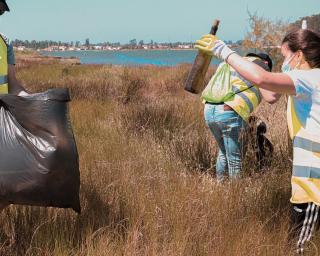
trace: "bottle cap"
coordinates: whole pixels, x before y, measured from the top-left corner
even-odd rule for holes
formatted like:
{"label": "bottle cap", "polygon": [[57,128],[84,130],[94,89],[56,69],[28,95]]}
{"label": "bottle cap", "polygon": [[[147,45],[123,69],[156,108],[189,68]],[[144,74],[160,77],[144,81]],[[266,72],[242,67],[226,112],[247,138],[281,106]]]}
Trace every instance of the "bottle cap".
{"label": "bottle cap", "polygon": [[307,20],[303,20],[302,23],[302,29],[307,29]]}

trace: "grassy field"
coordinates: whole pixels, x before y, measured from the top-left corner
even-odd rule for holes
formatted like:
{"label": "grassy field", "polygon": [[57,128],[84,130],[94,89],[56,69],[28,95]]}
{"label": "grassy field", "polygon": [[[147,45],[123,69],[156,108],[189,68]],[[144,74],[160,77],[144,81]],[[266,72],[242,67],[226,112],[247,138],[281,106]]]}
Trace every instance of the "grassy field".
{"label": "grassy field", "polygon": [[[17,66],[18,77],[30,91],[39,92],[54,87],[69,87],[73,100],[70,104],[71,117],[80,155],[82,215],[77,215],[70,210],[48,209],[35,207],[11,206],[0,214],[0,256],[25,255],[102,255],[273,255],[291,255],[292,249],[287,243],[289,209],[291,160],[287,136],[284,99],[274,106],[263,104],[257,113],[269,126],[268,136],[275,145],[274,157],[265,171],[258,172],[253,152],[249,151],[245,162],[243,179],[229,183],[217,184],[214,177],[216,146],[203,120],[203,107],[198,98],[183,91],[183,85],[190,66],[180,66],[175,68],[98,66],[92,65],[71,65],[60,63],[20,61]],[[316,248],[310,248],[310,255],[314,255]]]}

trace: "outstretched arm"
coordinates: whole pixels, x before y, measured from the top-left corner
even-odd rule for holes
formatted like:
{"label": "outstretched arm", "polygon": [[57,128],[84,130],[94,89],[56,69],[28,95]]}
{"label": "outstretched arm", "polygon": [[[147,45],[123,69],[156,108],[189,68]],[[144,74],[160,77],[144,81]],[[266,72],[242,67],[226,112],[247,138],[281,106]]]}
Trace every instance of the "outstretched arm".
{"label": "outstretched arm", "polygon": [[222,41],[211,35],[206,35],[196,42],[195,47],[200,50],[207,54],[213,55],[220,59],[225,61],[229,64],[243,77],[259,87],[270,91],[278,93],[283,94],[295,95],[295,87],[293,82],[289,76],[285,74],[281,73],[274,73],[268,72],[259,66],[243,58],[237,54],[231,49]]}
{"label": "outstretched arm", "polygon": [[282,94],[296,95],[294,94],[296,93],[294,84],[292,80],[288,75],[281,73],[274,73],[268,72],[263,69],[257,65],[243,58],[237,54],[234,53],[227,57],[227,63],[231,65],[241,76],[255,84],[263,89]]}

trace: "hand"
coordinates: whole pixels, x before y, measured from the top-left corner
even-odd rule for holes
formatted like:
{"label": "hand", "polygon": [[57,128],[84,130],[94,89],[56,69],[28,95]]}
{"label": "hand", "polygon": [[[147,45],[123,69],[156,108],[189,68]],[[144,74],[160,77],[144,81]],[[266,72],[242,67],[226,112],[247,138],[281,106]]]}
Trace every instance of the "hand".
{"label": "hand", "polygon": [[202,37],[200,40],[196,41],[195,48],[199,49],[199,50],[204,52],[209,55],[213,55],[219,59],[226,61],[229,56],[234,53],[236,52],[232,50],[224,43],[224,42],[220,40],[215,36],[209,34]]}
{"label": "hand", "polygon": [[209,34],[205,35],[201,38],[202,39],[196,41],[195,46],[195,48],[211,56],[213,55],[213,49],[215,45],[215,43],[218,39],[216,36]]}

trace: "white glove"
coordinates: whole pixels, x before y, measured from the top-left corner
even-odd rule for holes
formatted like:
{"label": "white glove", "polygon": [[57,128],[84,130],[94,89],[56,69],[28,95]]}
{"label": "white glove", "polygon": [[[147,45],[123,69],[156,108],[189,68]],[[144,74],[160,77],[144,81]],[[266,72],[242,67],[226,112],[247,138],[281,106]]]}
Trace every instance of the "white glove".
{"label": "white glove", "polygon": [[216,39],[215,44],[212,50],[214,56],[226,62],[227,58],[232,54],[236,52],[234,51],[227,46],[224,41],[219,40],[217,40]]}

